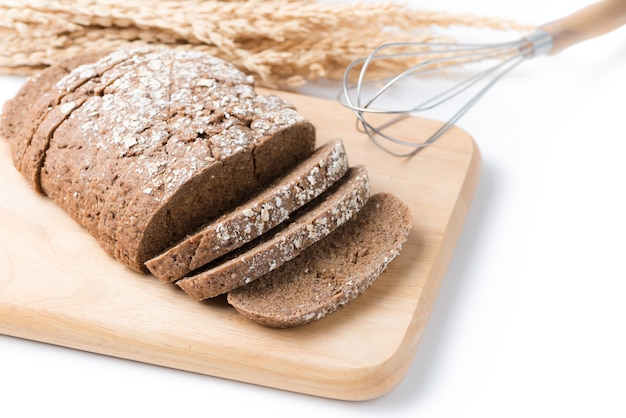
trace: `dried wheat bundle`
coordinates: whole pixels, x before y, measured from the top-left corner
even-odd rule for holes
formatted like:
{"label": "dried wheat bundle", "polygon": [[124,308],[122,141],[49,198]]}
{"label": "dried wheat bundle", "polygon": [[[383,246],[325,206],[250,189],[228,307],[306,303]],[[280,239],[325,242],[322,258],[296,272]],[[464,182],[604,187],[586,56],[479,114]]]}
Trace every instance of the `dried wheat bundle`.
{"label": "dried wheat bundle", "polygon": [[[310,79],[340,77],[348,64],[355,59],[366,55],[374,48],[388,41],[430,41],[438,39],[429,28],[434,27],[463,26],[522,31],[528,28],[515,22],[499,19],[416,10],[400,4],[373,2],[346,3],[286,0],[263,1],[141,0],[130,2],[115,0],[0,0],[0,72],[25,74],[35,72],[59,59],[88,50],[126,47],[131,45],[160,44],[180,48],[201,49],[232,62],[243,70],[256,76],[259,85],[277,88],[299,85]],[[397,64],[387,61],[390,71]]]}

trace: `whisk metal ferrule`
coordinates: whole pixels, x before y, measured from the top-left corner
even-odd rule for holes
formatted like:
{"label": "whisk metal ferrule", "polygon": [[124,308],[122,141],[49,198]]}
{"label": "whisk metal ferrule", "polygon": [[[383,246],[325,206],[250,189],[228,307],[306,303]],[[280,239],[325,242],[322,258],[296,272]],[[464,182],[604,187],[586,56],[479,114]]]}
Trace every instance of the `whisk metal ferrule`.
{"label": "whisk metal ferrule", "polygon": [[554,43],[553,36],[541,28],[537,30],[527,35],[523,38],[527,41],[520,49],[522,55],[527,58],[532,58],[541,55],[548,54],[553,48]]}

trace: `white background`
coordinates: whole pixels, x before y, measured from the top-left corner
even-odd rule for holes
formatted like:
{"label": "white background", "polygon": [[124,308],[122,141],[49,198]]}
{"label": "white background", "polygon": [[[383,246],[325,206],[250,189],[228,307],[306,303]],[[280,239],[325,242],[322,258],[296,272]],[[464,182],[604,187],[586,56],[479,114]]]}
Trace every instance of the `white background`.
{"label": "white background", "polygon": [[[261,412],[275,416],[322,417],[488,417],[571,416],[626,417],[626,253],[626,132],[626,27],[612,33],[579,45],[552,57],[542,57],[526,62],[502,81],[458,124],[476,139],[483,155],[483,170],[479,188],[416,356],[405,379],[388,395],[368,402],[344,402],[302,395],[102,356],[0,335],[0,416],[132,416],[207,416],[216,414],[217,405],[228,415],[253,416]],[[506,2],[491,0],[425,2],[414,0],[415,7],[511,18],[537,24],[564,16],[590,3],[584,0],[553,1],[533,0]],[[25,80],[20,77],[0,76],[0,103],[11,97]],[[310,85],[306,92],[335,99],[335,87]]]}

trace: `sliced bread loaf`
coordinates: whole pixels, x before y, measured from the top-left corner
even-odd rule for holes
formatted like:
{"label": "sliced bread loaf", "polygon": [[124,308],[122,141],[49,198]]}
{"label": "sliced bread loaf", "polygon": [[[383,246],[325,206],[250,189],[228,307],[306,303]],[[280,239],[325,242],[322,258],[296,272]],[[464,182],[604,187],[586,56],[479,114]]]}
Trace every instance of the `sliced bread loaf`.
{"label": "sliced bread loaf", "polygon": [[330,187],[344,175],[348,168],[348,162],[342,140],[335,140],[324,144],[287,174],[276,181],[242,205],[212,221],[171,248],[146,262],[146,267],[163,282],[172,282],[256,238],[286,220],[295,211],[318,196]]}
{"label": "sliced bread loaf", "polygon": [[[289,104],[274,95],[256,95],[253,80],[230,64],[202,52],[145,47],[115,52],[92,63],[80,65],[49,87],[22,124],[14,146],[14,162],[33,187],[49,196],[92,234],[107,252],[134,270],[147,273],[144,263],[174,244],[209,220],[236,206],[312,153],[315,146],[315,128]],[[7,126],[8,132],[14,132],[16,126]]]}
{"label": "sliced bread loaf", "polygon": [[214,297],[251,282],[277,268],[298,255],[306,248],[325,237],[338,227],[352,218],[363,206],[369,198],[369,181],[365,167],[351,167],[343,178],[322,195],[295,213],[290,221],[281,223],[279,232],[269,231],[263,236],[234,252],[225,256],[227,260],[218,260],[213,264],[209,264],[205,270],[179,280],[175,283],[194,299],[201,300]]}
{"label": "sliced bread loaf", "polygon": [[242,315],[265,326],[284,328],[300,325],[319,319],[341,308],[366,290],[397,255],[407,238],[412,223],[409,208],[395,196],[386,193],[374,194],[363,209],[350,221],[333,232],[329,236],[306,249],[297,258],[253,282],[229,292],[227,300]]}

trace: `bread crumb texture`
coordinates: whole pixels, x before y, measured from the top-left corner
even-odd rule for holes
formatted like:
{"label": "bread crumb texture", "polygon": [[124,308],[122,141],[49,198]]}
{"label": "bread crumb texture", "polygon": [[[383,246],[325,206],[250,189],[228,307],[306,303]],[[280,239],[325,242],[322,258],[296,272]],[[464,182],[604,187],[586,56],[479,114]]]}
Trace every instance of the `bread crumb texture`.
{"label": "bread crumb texture", "polygon": [[228,302],[244,316],[265,326],[284,328],[305,324],[322,318],[344,306],[361,294],[369,287],[399,253],[408,236],[412,223],[409,208],[395,196],[387,193],[380,193],[372,196],[362,210],[351,220],[333,232],[326,238],[312,245],[290,262],[249,284],[228,292]]}

